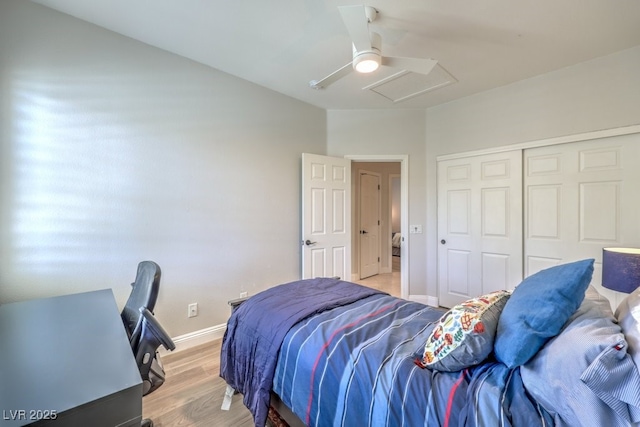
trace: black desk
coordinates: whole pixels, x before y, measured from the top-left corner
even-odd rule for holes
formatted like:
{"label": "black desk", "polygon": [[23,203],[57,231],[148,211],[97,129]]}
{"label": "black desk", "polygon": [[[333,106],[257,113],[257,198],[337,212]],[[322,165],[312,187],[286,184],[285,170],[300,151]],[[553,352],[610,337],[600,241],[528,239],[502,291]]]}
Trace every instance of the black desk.
{"label": "black desk", "polygon": [[0,426],[18,426],[30,424],[46,417],[34,425],[73,426],[140,426],[142,410],[142,382],[112,291],[108,289],[92,292],[0,305]]}

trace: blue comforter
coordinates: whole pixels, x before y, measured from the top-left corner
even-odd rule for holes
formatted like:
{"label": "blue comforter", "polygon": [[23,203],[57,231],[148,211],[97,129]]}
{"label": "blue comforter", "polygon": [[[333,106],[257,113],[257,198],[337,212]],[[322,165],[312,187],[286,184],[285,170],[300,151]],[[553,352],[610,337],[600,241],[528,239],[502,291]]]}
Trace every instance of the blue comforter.
{"label": "blue comforter", "polygon": [[306,319],[292,328],[283,341],[272,387],[283,401],[306,425],[319,426],[540,426],[554,425],[550,416],[535,402],[530,399],[524,389],[518,369],[510,370],[503,364],[491,362],[461,372],[445,373],[421,368],[414,363],[417,354],[421,353],[428,336],[443,311],[386,295],[374,295],[349,305],[336,308]]}
{"label": "blue comforter", "polygon": [[228,322],[221,349],[221,377],[236,390],[244,395],[243,400],[254,416],[254,422],[256,426],[264,427],[267,417],[274,372],[281,343],[289,329],[300,321],[314,314],[353,302],[381,292],[376,290],[336,279],[320,278],[293,282],[271,288],[252,297],[235,310]]}

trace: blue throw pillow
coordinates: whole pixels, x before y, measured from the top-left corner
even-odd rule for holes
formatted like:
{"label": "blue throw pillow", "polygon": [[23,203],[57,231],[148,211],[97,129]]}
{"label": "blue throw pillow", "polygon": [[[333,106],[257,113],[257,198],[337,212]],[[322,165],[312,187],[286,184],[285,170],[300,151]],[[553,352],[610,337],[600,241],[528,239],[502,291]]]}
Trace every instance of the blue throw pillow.
{"label": "blue throw pillow", "polygon": [[546,342],[560,332],[563,326],[579,307],[583,300],[592,277],[594,258],[548,268],[528,277],[516,287],[500,315],[494,346],[494,353],[497,359],[510,368],[522,365],[531,359]]}

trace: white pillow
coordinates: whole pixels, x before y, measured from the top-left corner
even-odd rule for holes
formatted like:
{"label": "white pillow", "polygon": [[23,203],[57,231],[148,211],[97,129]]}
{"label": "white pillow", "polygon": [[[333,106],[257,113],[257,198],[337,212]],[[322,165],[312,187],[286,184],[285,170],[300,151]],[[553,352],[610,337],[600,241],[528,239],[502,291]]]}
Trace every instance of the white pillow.
{"label": "white pillow", "polygon": [[640,287],[623,299],[616,311],[615,315],[628,343],[628,352],[636,365],[640,371]]}
{"label": "white pillow", "polygon": [[568,321],[559,335],[547,342],[529,362],[520,367],[523,383],[528,392],[553,416],[558,426],[598,426],[625,427],[640,421],[640,397],[637,392],[640,388],[640,375],[627,351],[627,345],[620,327],[616,322],[608,300],[590,286],[580,307]]}

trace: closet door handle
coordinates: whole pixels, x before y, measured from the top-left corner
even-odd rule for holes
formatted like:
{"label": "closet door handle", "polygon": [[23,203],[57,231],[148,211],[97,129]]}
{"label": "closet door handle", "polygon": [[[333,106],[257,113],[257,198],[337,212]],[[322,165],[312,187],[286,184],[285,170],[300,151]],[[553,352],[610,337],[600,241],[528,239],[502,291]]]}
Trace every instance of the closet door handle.
{"label": "closet door handle", "polygon": [[445,243],[446,245],[446,240],[444,239],[443,239],[439,242],[444,245]]}
{"label": "closet door handle", "polygon": [[317,243],[318,242],[313,242],[308,239],[304,242],[306,244],[304,245],[310,246]]}

